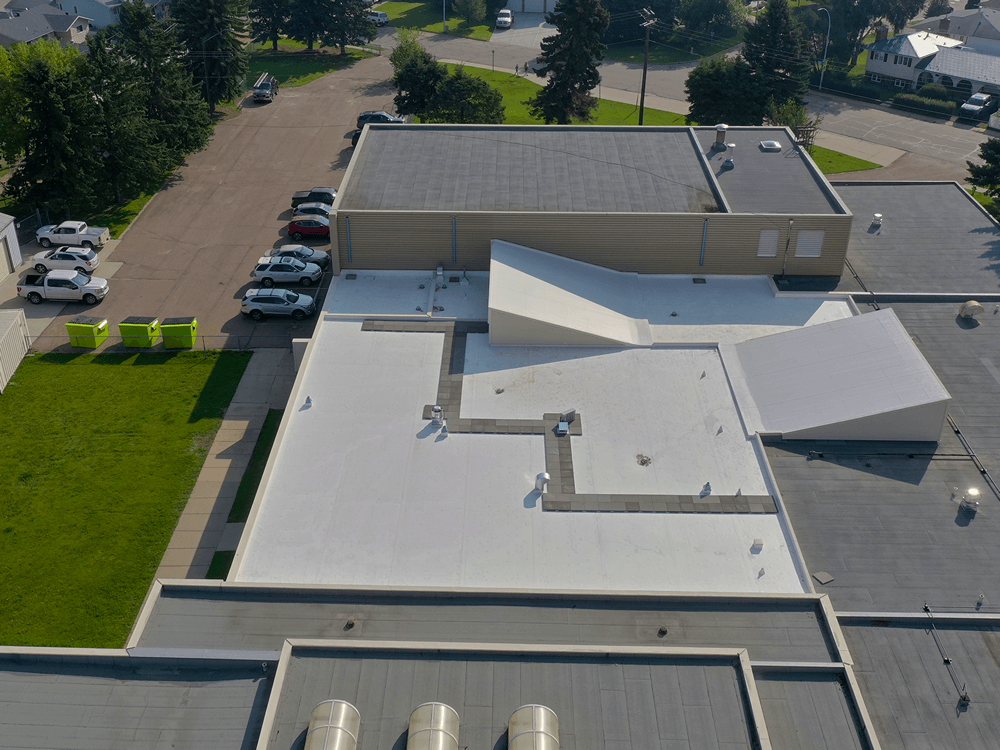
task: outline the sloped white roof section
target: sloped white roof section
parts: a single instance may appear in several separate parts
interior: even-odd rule
[[[950,396],[891,309],[780,333],[734,345],[746,387],[736,394],[749,427],[762,432],[782,434],[785,439],[905,440],[938,441]]]
[[[629,291],[636,281],[633,276],[499,240],[492,240],[489,300],[490,342],[495,345],[649,346],[652,342],[648,320],[631,316],[629,300],[635,298]]]

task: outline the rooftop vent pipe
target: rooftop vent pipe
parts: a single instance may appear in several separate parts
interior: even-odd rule
[[[551,709],[543,705],[529,704],[520,707],[511,714],[508,723],[508,750],[559,750],[559,726],[557,714]]]
[[[360,728],[360,713],[356,707],[346,701],[330,699],[320,703],[312,710],[304,750],[356,750],[358,733]]]
[[[883,215],[880,213],[874,213],[872,219],[871,226],[876,227],[881,227],[883,218]]]
[[[458,713],[451,707],[441,702],[429,702],[417,706],[410,715],[407,743],[407,750],[458,750],[459,722]]]
[[[716,125],[716,139],[712,150],[722,151],[726,150],[726,145],[725,138],[729,125],[723,124]]]
[[[960,317],[968,319],[973,318],[984,313],[984,308],[977,300],[969,300],[961,305],[959,312]]]

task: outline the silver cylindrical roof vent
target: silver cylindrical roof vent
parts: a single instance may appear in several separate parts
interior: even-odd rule
[[[559,750],[559,729],[558,718],[555,712],[546,706],[535,704],[528,704],[520,707],[511,714],[508,724],[508,750]]]
[[[414,709],[410,716],[407,743],[407,750],[458,750],[459,718],[457,711],[444,703],[436,702],[428,702],[420,705]]]
[[[312,711],[304,750],[356,750],[358,733],[360,729],[360,714],[357,708],[348,702],[340,700],[327,700],[318,704]]]

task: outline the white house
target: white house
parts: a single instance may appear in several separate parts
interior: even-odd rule
[[[93,28],[102,28],[117,23],[120,17],[121,0],[55,0],[59,8],[69,13],[81,13],[92,19]],[[147,0],[146,4],[154,9],[157,19],[166,16],[169,6],[169,0]]]
[[[915,29],[959,40],[966,46],[970,47],[981,53],[1000,55],[1000,10],[988,8],[975,10],[956,10],[947,15],[932,17],[912,25]]]
[[[925,68],[940,49],[961,46],[961,41],[923,31],[911,34],[905,34],[879,39],[866,47],[869,52],[866,64],[866,75],[875,83],[891,84],[903,89],[911,89],[923,84],[920,79]]]
[[[0,281],[10,275],[23,262],[18,241],[14,217],[0,212]]]

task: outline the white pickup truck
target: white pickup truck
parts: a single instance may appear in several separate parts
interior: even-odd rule
[[[93,305],[106,296],[109,289],[108,281],[102,278],[86,276],[74,270],[55,270],[44,274],[29,274],[20,279],[17,285],[17,294],[33,304],[39,304],[44,300],[72,301],[77,300]]]
[[[47,248],[54,244],[63,245],[74,245],[92,248],[102,248],[110,238],[109,228],[99,227],[89,227],[85,222],[75,221],[66,221],[58,225],[45,225],[36,231],[36,241],[43,247]]]

